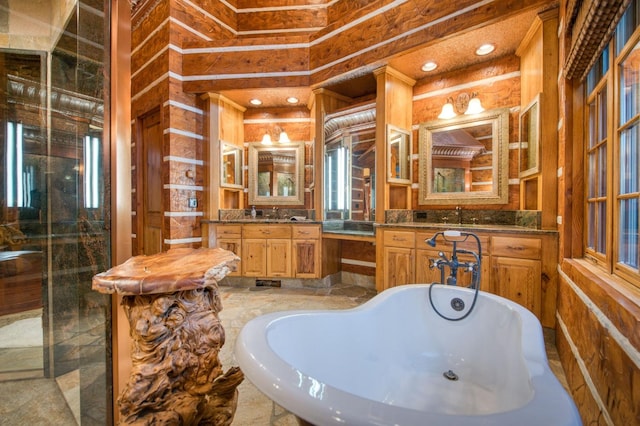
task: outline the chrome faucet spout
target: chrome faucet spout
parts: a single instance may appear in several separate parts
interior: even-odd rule
[[[458,219],[458,224],[461,225],[463,224],[463,220],[462,209],[460,206],[456,206],[455,211],[455,213]]]

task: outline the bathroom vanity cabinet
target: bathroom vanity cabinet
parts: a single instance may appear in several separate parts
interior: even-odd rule
[[[389,230],[384,232],[383,239],[384,243],[383,247],[385,268],[383,268],[384,274],[384,282],[399,285],[415,283],[414,263],[415,265],[415,233],[410,231],[394,230]],[[385,285],[385,289],[392,285]]]
[[[291,250],[291,226],[287,225],[273,225],[251,224],[242,226],[242,250],[241,263],[243,276],[248,277],[291,277],[292,266],[291,261],[292,257]]]
[[[472,230],[479,237],[482,249],[481,276],[481,289],[499,295],[523,305],[537,316],[544,327],[555,327],[555,318],[557,283],[557,233],[550,231],[522,230],[511,228],[484,229],[479,227]],[[453,245],[444,241],[443,237],[438,237],[436,247],[430,247],[424,242],[437,232],[446,230],[433,227],[425,228],[418,225],[380,226],[377,231],[377,272],[376,287],[379,292],[394,286],[411,283],[428,283],[441,281],[440,270],[429,268],[431,259],[437,259],[441,251],[450,259]],[[477,252],[476,239],[469,238],[465,243],[458,243],[458,247]],[[460,285],[467,285],[471,278],[471,273],[459,273]],[[474,260],[472,256],[459,255],[460,261]],[[449,270],[445,269],[445,278]]]
[[[216,247],[224,248],[237,254],[241,259],[239,270],[230,275],[236,276],[262,278],[320,278],[320,224],[252,223],[244,224],[230,223],[222,223],[213,225],[215,238],[211,243]]]
[[[320,225],[297,225],[292,227],[293,274],[297,278],[319,278],[321,274],[320,267],[321,263],[320,258],[321,247],[320,242]]]
[[[242,258],[242,234],[241,225],[233,225],[230,224],[226,225],[220,225],[215,228],[215,232],[217,244],[216,247],[222,248],[230,251]],[[229,273],[229,276],[241,276],[241,268],[237,267],[236,271]]]

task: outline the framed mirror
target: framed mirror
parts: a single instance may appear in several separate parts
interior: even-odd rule
[[[221,175],[220,186],[229,188],[244,189],[242,166],[243,168],[243,149],[240,147],[220,140],[221,154]]]
[[[487,111],[473,115],[464,115],[446,120],[437,120],[421,124],[419,128],[419,204],[503,204],[508,202],[509,108],[503,108]]]
[[[530,104],[520,113],[519,122],[520,141],[519,144],[519,177],[523,178],[540,172],[540,122],[539,118],[540,104],[540,94],[538,94]]]
[[[249,157],[248,184],[248,200],[250,205],[304,205],[304,142],[298,142],[274,146],[266,146],[259,144],[250,144],[248,153]]]
[[[351,213],[350,205],[351,203],[350,185],[351,177],[351,136],[346,136],[342,138],[325,145],[324,164],[324,181],[325,185],[324,192],[324,215],[325,219],[340,219],[345,220],[350,219]]]
[[[375,221],[376,125],[376,116],[375,101],[363,104],[355,105],[327,114],[324,121],[324,141],[325,151],[324,160],[323,215],[325,220],[335,219],[357,221]]]
[[[392,125],[387,125],[387,144],[388,150],[387,154],[388,160],[388,171],[387,182],[394,183],[411,184],[411,136],[410,132]]]

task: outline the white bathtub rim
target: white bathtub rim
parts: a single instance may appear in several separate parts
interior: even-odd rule
[[[431,413],[404,407],[398,407],[352,394],[324,383],[322,399],[318,399],[301,390],[317,389],[320,382],[287,363],[271,349],[265,333],[259,331],[267,329],[272,322],[294,316],[336,312],[336,310],[304,310],[277,312],[261,316],[249,321],[242,330],[236,342],[235,355],[246,377],[259,389],[282,407],[313,424],[358,425],[419,425],[426,424],[461,425],[510,424],[529,425],[570,425],[581,424],[576,407],[548,366],[540,324],[536,317],[524,308],[506,299],[482,291],[482,297],[495,298],[521,314],[523,329],[529,331],[522,335],[523,350],[534,391],[531,401],[519,408],[504,412],[472,416]],[[413,284],[406,286],[399,286],[385,291],[364,304],[354,308],[338,311],[348,313],[352,311],[365,310],[385,300],[406,287],[416,289],[428,287],[428,284]],[[459,291],[471,291],[459,287]]]

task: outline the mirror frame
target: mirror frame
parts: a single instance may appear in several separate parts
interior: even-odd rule
[[[221,140],[220,143],[220,186],[225,188],[242,189],[244,188],[243,170],[244,162],[244,149],[238,146]],[[235,151],[239,158],[239,164],[235,164],[239,169],[234,170],[234,174],[239,177],[239,183],[234,184],[226,183],[224,178],[226,178],[225,174],[224,159],[226,153],[227,155],[229,150]]]
[[[540,124],[541,98],[539,93],[521,112],[519,116],[518,170],[520,179],[526,177],[536,174],[540,171],[541,154],[540,139],[541,128]],[[535,163],[524,165],[523,159],[524,153],[523,144],[527,142],[527,160],[529,160],[529,153],[534,153],[535,157]],[[533,132],[533,138],[529,137]],[[525,129],[527,123],[530,125]]]
[[[412,141],[411,132],[393,125],[388,124],[387,127],[387,182],[392,183],[406,184],[409,185],[412,183],[412,166],[411,168]],[[405,166],[408,172],[408,179],[392,177],[391,151],[392,143],[392,136],[395,140],[396,137],[402,140],[406,141],[407,154]],[[400,159],[398,163],[402,163]]]
[[[443,120],[441,119],[419,124],[419,192],[418,203],[422,205],[481,204],[508,204],[509,140],[509,107],[485,111],[479,114],[459,116],[451,119]],[[432,168],[432,136],[434,132],[439,132],[458,129],[488,123],[492,124],[493,145],[492,149],[493,187],[491,191],[459,192],[438,193],[433,191],[433,180],[430,172]]]
[[[305,176],[304,169],[305,161],[304,157],[305,153],[305,147],[304,142],[293,142],[286,144],[266,146],[259,143],[255,143],[249,144],[248,151],[248,199],[249,205],[304,205],[304,180]],[[275,152],[294,149],[296,158],[295,162],[296,166],[295,171],[296,180],[295,184],[296,190],[295,195],[291,196],[262,196],[258,195],[258,187],[257,183],[258,175],[258,159],[259,153],[267,151]]]

